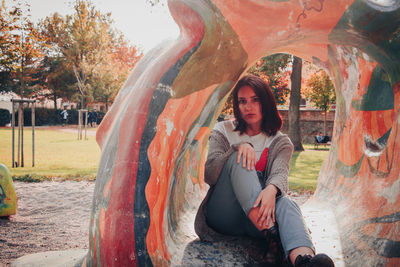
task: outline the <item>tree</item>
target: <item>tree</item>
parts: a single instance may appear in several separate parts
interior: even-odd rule
[[[14,69],[17,73],[16,77],[20,85],[19,90],[16,91],[21,97],[30,96],[34,91],[35,86],[39,81],[35,79],[37,67],[40,62],[44,57],[43,47],[45,43],[42,37],[35,27],[32,22],[24,18],[23,23],[18,35],[16,37],[17,41],[20,41],[20,46],[17,47],[16,51],[18,59],[18,64],[16,64]]]
[[[65,18],[56,13],[46,18],[39,23],[39,27],[41,34],[45,37],[47,45],[45,49],[46,51],[46,56],[42,61],[40,67],[41,90],[37,95],[38,97],[53,98],[55,109],[57,109],[57,99],[61,98],[65,100],[71,100],[76,91],[76,79],[73,71],[72,64],[69,63],[63,53],[63,50],[67,49],[73,45],[67,42],[69,41],[67,25]]]
[[[302,59],[295,56],[294,55],[293,60],[291,78],[291,89],[289,110],[288,114],[289,120],[289,136],[294,146],[294,151],[303,151],[304,149],[302,145],[301,139],[300,124],[300,105],[301,95]]]
[[[2,89],[14,91],[22,97],[29,96],[32,92],[37,81],[38,80],[34,79],[36,67],[40,61],[44,57],[43,48],[45,45],[43,38],[29,19],[29,13],[30,9],[28,4],[23,5],[19,2],[10,11],[5,7],[4,2],[1,6],[1,34],[2,36],[0,44],[1,54],[0,53],[2,75],[1,76]],[[25,9],[28,13],[23,15],[22,9]]]
[[[72,46],[71,42],[70,44],[71,39],[69,36],[69,32],[66,21],[66,18],[62,16],[56,12],[50,16],[46,17],[45,19],[40,21],[38,26],[41,34],[46,40],[46,45],[45,49],[47,57],[64,57],[63,50],[65,50]]]
[[[75,3],[75,14],[72,16],[68,16],[66,21],[70,39],[68,41],[69,46],[65,46],[62,51],[68,62],[72,65],[81,97],[81,106],[85,107],[89,102],[101,99],[105,100],[107,106],[108,100],[112,99],[122,85],[126,78],[127,74],[136,63],[140,59],[141,55],[136,55],[137,49],[129,46],[124,40],[123,35],[112,28],[112,22],[110,13],[104,15],[97,11],[91,2],[77,0]],[[115,78],[110,77],[111,74],[119,76]],[[120,54],[126,52],[124,56]]]
[[[22,16],[21,10],[16,7],[9,9],[6,7],[4,1],[0,4],[0,91],[15,91],[15,83],[13,83],[15,77],[14,66],[18,63],[18,58],[15,50],[18,45],[14,37],[14,32],[19,29],[18,22],[20,19],[21,14]]]
[[[307,81],[307,89],[305,93],[306,97],[318,108],[324,111],[324,135],[327,135],[326,126],[326,119],[327,113],[335,102],[336,100],[334,87],[327,73],[323,70],[319,70],[319,71],[310,77]]]
[[[40,22],[41,33],[47,38],[49,46],[47,53],[47,60],[42,64],[53,71],[44,73],[47,89],[51,90],[54,97],[67,97],[81,103],[80,107],[85,107],[93,101],[105,103],[107,107],[114,100],[115,96],[127,77],[129,73],[142,56],[135,47],[130,45],[124,38],[123,34],[113,28],[110,14],[101,14],[90,1],[75,1],[74,14],[64,17],[56,13]],[[71,84],[71,73],[75,83]],[[75,90],[75,94],[71,95],[71,89]],[[61,72],[63,68],[66,73]]]
[[[108,55],[109,60],[106,61],[102,68],[95,71],[93,83],[91,83],[93,88],[97,88],[93,92],[94,100],[104,103],[107,111],[109,106],[114,100],[119,90],[127,78],[130,72],[143,55],[137,55],[137,49],[131,46],[125,41],[122,38],[120,41],[115,43],[112,49],[112,53]]]
[[[71,63],[76,78],[80,96],[81,108],[86,107],[87,103],[93,100],[91,93],[92,88],[89,82],[93,77],[95,71],[105,62],[111,40],[110,27],[111,23],[110,14],[104,15],[97,11],[91,2],[77,0],[74,7],[75,13],[71,16],[67,16],[67,26],[70,33],[68,37],[70,38],[69,43],[70,47],[64,47],[63,52],[69,63]]]
[[[35,95],[37,99],[42,98],[52,98],[53,100],[55,109],[57,110],[57,99],[61,98],[65,100],[71,100],[76,91],[75,86],[76,80],[73,71],[63,57],[46,57],[42,62],[40,67],[41,71],[39,72],[38,77],[40,80],[40,90],[37,90]]]
[[[110,104],[132,69],[142,56],[135,47],[130,45],[124,38],[123,34],[114,29],[110,14],[100,14],[89,0],[75,0],[74,11],[72,15],[62,16],[56,13],[44,19],[36,27],[29,19],[29,5],[20,4],[22,0],[18,0],[16,6],[7,10],[3,0],[0,4],[0,91],[14,91],[22,96],[53,97],[56,106],[57,98],[80,101],[82,108],[92,101],[105,102],[106,106]]]
[[[274,94],[277,104],[284,104],[286,101],[286,99],[290,92],[287,81],[288,75],[287,67],[291,60],[291,56],[287,54],[275,54],[270,56],[264,57],[258,61],[254,66],[249,69],[249,73],[257,76],[262,78],[268,82]]]

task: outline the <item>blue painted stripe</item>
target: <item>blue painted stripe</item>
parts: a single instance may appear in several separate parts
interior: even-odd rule
[[[153,266],[147,250],[146,241],[146,237],[150,223],[149,208],[145,196],[145,187],[151,175],[151,167],[147,155],[148,148],[156,133],[156,124],[158,118],[164,109],[166,104],[171,97],[171,92],[165,88],[170,88],[184,65],[201,45],[201,40],[197,45],[188,52],[173,65],[163,76],[159,82],[149,105],[149,109],[145,128],[142,136],[139,154],[139,163],[136,178],[135,192],[134,209],[134,221],[135,243],[136,252],[138,259],[139,266]]]

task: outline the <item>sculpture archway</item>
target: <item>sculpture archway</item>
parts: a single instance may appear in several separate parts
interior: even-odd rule
[[[180,217],[201,199],[205,186],[202,175],[208,134],[227,94],[247,68],[262,56],[279,52],[291,53],[325,68],[332,78],[337,89],[337,108],[332,148],[320,175],[315,198],[326,201],[326,205],[335,205],[344,248],[350,265],[368,261],[373,265],[394,265],[400,262],[400,242],[399,238],[400,208],[399,102],[400,92],[400,5],[399,1],[351,0],[326,1],[322,0],[282,0],[212,1],[170,0],[169,7],[181,30],[181,35],[177,40],[157,46],[141,60],[132,73],[98,130],[97,139],[103,151],[95,188],[90,226],[90,249],[85,264],[156,266],[170,264],[175,244],[175,235]]]

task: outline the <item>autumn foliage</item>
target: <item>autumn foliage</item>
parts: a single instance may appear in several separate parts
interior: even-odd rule
[[[22,97],[51,98],[56,102],[58,98],[79,103],[81,107],[86,107],[93,102],[101,102],[107,106],[111,104],[120,88],[135,65],[140,59],[142,54],[124,38],[123,34],[114,28],[111,14],[101,14],[90,1],[82,0],[76,0],[74,4],[74,14],[64,16],[55,13],[43,19],[35,25],[29,18],[29,5],[15,1],[13,7],[6,7],[3,1],[0,6],[0,91],[13,91]]]

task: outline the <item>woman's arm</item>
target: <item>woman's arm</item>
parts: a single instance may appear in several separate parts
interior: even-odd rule
[[[293,150],[293,145],[290,140],[287,136],[279,138],[275,145],[270,147],[270,152],[267,165],[266,174],[267,176],[266,185],[271,184],[279,189],[278,195],[282,194],[286,194],[288,190],[288,179],[290,167],[290,161],[292,156]]]
[[[205,182],[210,185],[214,185],[216,183],[220,173],[226,161],[233,152],[235,151],[233,147],[230,146],[228,141],[224,135],[218,131],[212,129],[209,139],[209,145],[207,159],[205,165],[205,172],[204,174]]]
[[[273,153],[268,154],[268,162],[266,172],[267,177],[266,186],[261,192],[255,202],[254,207],[260,206],[260,208],[258,213],[257,222],[268,227],[268,228],[275,224],[275,200],[277,195],[286,194],[288,189],[288,180],[290,159],[293,152],[293,146],[288,137],[282,137],[276,141],[278,142],[271,144],[269,151]]]
[[[230,145],[228,140],[223,134],[216,130],[212,130],[209,139],[209,146],[207,160],[205,164],[205,171],[204,175],[206,183],[210,185],[214,185],[217,181],[221,171],[224,165],[227,160],[231,155],[233,153],[238,150],[239,146],[247,142],[243,142],[238,144]]]

